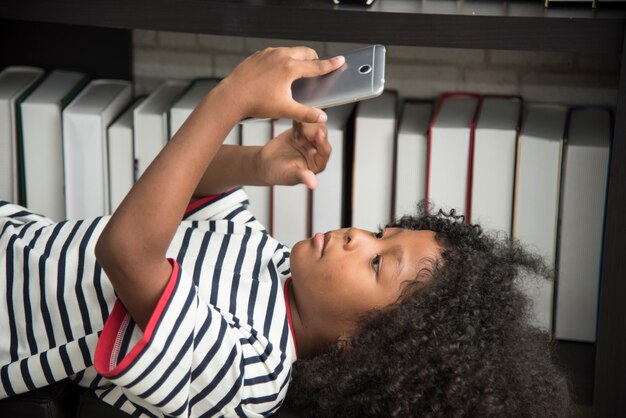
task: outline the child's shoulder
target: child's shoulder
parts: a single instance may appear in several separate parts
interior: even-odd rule
[[[267,232],[266,226],[257,219],[253,211],[254,208],[250,206],[250,201],[248,196],[242,187],[236,187],[217,195],[205,196],[194,201],[187,207],[183,221],[198,221],[196,222],[225,220],[235,225],[242,225],[257,231]]]

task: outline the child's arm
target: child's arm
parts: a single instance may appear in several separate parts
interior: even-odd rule
[[[208,94],[137,182],[108,222],[96,246],[96,256],[130,315],[140,327],[144,328],[164,288],[172,269],[165,255],[190,199],[225,137],[240,120],[246,117],[275,118],[285,117],[304,122],[323,122],[326,116],[321,110],[297,104],[291,97],[291,84],[295,79],[325,74],[344,64],[342,59],[318,60],[314,50],[300,47],[271,49],[255,53],[244,61],[226,78]]]

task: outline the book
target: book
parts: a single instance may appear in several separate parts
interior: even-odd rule
[[[21,112],[23,157],[25,196],[24,204],[33,212],[43,214],[55,221],[65,220],[65,199],[64,176],[62,123],[62,111],[86,84],[87,80],[86,74],[71,71],[53,70],[21,104]]]
[[[44,74],[44,70],[36,67],[18,66],[8,66],[0,72],[0,200],[6,200],[18,203],[22,203],[20,196],[20,168],[19,164],[20,154],[18,138],[19,122],[19,104],[32,90]]]
[[[611,112],[607,109],[590,107],[588,108],[574,108],[570,111],[563,160],[560,207],[560,227],[557,251],[557,286],[555,324],[555,336],[560,339],[589,342],[595,342],[599,288],[602,256],[604,224],[612,127]]]
[[[219,83],[220,79],[194,79],[177,100],[173,104],[169,112],[169,137],[171,138],[175,134],[192,112],[200,103],[205,96]],[[240,145],[240,139],[239,126],[236,126],[224,140],[223,144]]]
[[[440,98],[429,128],[428,165],[426,196],[427,200],[436,208],[448,211],[455,208],[457,215],[465,215],[466,220],[470,220],[472,159],[473,139],[480,96],[474,94],[466,93],[445,93]]]
[[[130,81],[99,79],[90,82],[81,92],[63,111],[63,135],[64,171],[67,219],[75,219],[90,218],[108,214],[109,208],[107,137],[107,126],[131,103],[132,87]]]
[[[189,82],[174,80],[168,80],[161,84],[157,89],[150,93],[147,97],[139,106],[134,109],[133,119],[135,146],[134,152],[137,163],[137,169],[136,178],[139,178],[165,145],[169,139],[168,115],[170,108],[187,86]]]
[[[271,235],[281,242],[289,247],[293,247],[298,242],[311,236],[310,211],[310,192],[306,185],[302,184],[296,185],[288,186],[276,185],[271,188]],[[274,121],[273,126],[273,133],[272,137],[276,137],[283,132],[292,127],[292,121],[287,119],[279,119]]]
[[[415,214],[418,203],[426,198],[427,157],[428,143],[428,131],[433,109],[433,103],[429,101],[418,101],[408,100],[403,102],[401,118],[397,136],[397,143],[395,156],[396,160],[394,201],[394,218],[398,219],[404,215]]]
[[[134,109],[144,101],[146,97],[139,97],[108,127],[107,132],[108,169],[109,179],[109,213],[114,212],[130,190],[136,181],[135,177],[134,140],[133,117]]]
[[[249,199],[251,211],[257,220],[267,229],[271,230],[271,187],[265,186],[244,186],[243,188]],[[240,128],[241,142],[242,146],[264,146],[272,137],[273,128],[271,119],[247,119],[240,122]]]
[[[509,237],[511,233],[513,208],[513,197],[515,178],[515,161],[518,136],[522,112],[522,101],[520,97],[512,96],[484,96],[481,100],[480,108],[475,129],[472,169],[472,176],[470,222],[480,224],[485,230],[503,232]]]
[[[312,232],[325,232],[341,228],[344,224],[343,215],[344,211],[345,155],[346,137],[348,133],[348,125],[355,122],[350,118],[354,115],[355,104],[348,104],[326,109],[328,117],[327,125],[328,139],[331,148],[331,154],[325,169],[317,174],[318,186],[311,193],[311,214]]]
[[[555,268],[555,258],[557,231],[557,223],[562,151],[567,109],[565,105],[534,103],[526,107],[524,120],[518,142],[516,176],[513,219],[513,237],[530,249],[543,257],[548,267]],[[552,331],[553,282],[530,275],[521,282],[520,287],[532,300],[531,321],[536,326],[547,331]]]
[[[394,144],[397,126],[397,93],[392,90],[386,90],[379,97],[358,103],[356,111],[354,137],[352,147],[352,181],[351,226],[373,231],[390,223],[392,214],[392,207]]]

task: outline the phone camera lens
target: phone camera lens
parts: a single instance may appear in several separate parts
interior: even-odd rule
[[[359,72],[362,74],[366,74],[372,71],[370,70],[372,69],[370,65],[369,65],[366,64],[359,67]]]

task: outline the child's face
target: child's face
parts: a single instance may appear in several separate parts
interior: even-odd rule
[[[364,313],[370,310],[387,306],[397,301],[406,282],[415,280],[421,268],[430,268],[441,252],[435,238],[435,233],[431,231],[416,231],[397,228],[386,228],[382,234],[351,228],[316,235],[310,239],[299,242],[293,247],[291,257],[292,287],[296,306],[303,325],[324,334],[329,340],[354,335],[356,321]]]

